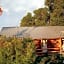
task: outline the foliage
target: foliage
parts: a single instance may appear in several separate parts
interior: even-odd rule
[[[23,16],[21,27],[22,25],[25,26],[30,26],[32,23],[32,14],[31,13],[27,13],[27,14],[24,18]]]
[[[44,8],[40,8],[36,10],[33,11],[33,16],[32,13],[27,13],[27,15],[23,17],[21,21],[20,26],[57,26],[55,25],[63,26],[64,24],[64,0],[45,0],[45,7]]]
[[[34,14],[33,17],[31,13],[26,13],[28,14],[24,17],[23,18],[21,21],[20,26],[39,26],[46,25],[47,20],[48,22],[47,18],[49,15],[47,11],[49,9],[45,8],[41,8],[33,11]]]
[[[24,39],[26,38],[23,39],[14,37],[10,38],[11,37],[7,38],[2,36],[0,38],[0,64],[32,64],[34,62],[36,57],[35,52],[34,45],[32,40],[28,38]]]
[[[63,26],[64,24],[64,11],[63,13],[64,9],[64,0],[46,0],[45,5],[48,6],[50,17],[50,21],[51,25],[56,25]]]

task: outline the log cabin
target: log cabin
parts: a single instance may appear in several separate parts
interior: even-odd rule
[[[0,32],[0,35],[5,35],[7,37],[13,37],[14,36],[20,38],[27,38],[28,37],[32,39],[34,43],[36,50],[35,50],[37,55],[41,55],[47,53],[51,54],[49,53],[53,54],[51,53],[56,53],[63,54],[64,52],[64,26],[43,26],[41,27],[3,27]]]

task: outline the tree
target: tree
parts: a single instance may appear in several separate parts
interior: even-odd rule
[[[36,10],[33,11],[34,14],[33,17],[31,13],[27,13],[27,15],[26,16],[22,18],[20,25],[21,26],[40,26],[47,25],[45,24],[49,21],[48,18],[49,15],[47,11],[48,10],[45,6],[45,8],[40,8]]]
[[[64,11],[63,13],[64,9],[64,0],[46,0],[45,4],[48,8],[49,9],[50,21],[51,25],[64,25]]]
[[[35,49],[34,44],[32,40],[33,39],[28,38],[24,38],[22,39],[14,37],[10,37],[8,38],[7,36],[7,38],[3,36],[1,36],[0,39],[0,64],[33,64],[33,62],[34,62],[36,57],[35,53]],[[8,39],[9,39],[9,40],[8,41]]]
[[[20,26],[31,26],[32,24],[32,14],[30,13],[26,13],[28,14],[24,17],[23,18],[21,21],[22,21],[20,24]]]
[[[22,18],[20,26],[49,26],[47,25],[56,26],[56,25],[63,26],[64,24],[64,0],[45,0],[45,7],[44,8],[40,8],[36,10],[33,11],[34,14],[33,17],[31,13],[27,13],[27,15],[26,16]]]
[[[35,19],[34,18],[35,26],[40,26],[47,25],[45,24],[49,21],[47,19],[49,15],[47,11],[48,10],[45,6],[45,8],[40,8],[36,10],[34,10],[34,16],[33,16]]]

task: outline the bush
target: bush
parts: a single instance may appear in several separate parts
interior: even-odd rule
[[[21,39],[19,38],[14,37],[12,38],[0,37],[0,64],[33,64],[33,62],[34,62],[36,57],[35,52],[35,48],[32,40],[28,38]]]

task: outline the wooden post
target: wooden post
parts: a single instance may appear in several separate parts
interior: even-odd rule
[[[61,50],[60,54],[63,54],[64,56],[64,39],[62,39],[61,44]]]

